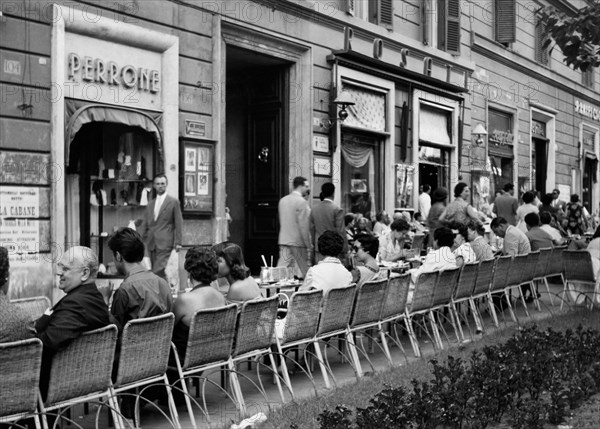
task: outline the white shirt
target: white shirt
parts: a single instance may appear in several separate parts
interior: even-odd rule
[[[431,198],[429,194],[425,192],[423,192],[419,195],[418,199],[419,211],[424,219],[427,219],[429,212],[431,208]]]
[[[154,220],[156,220],[157,219],[162,205],[166,196],[166,192],[161,195],[157,195],[155,204],[154,213]]]
[[[552,240],[561,240],[562,238],[559,231],[555,228],[551,226],[548,224],[544,224],[540,226],[541,229],[545,231],[551,236]]]
[[[474,262],[477,260],[476,256],[470,244],[471,243],[464,243],[453,251],[456,258],[463,257],[463,263],[467,263]]]
[[[442,271],[442,270],[456,268],[456,258],[450,247],[445,246],[435,250],[430,251],[427,255],[425,260],[421,266],[413,271],[411,270],[413,284],[415,283],[421,273],[427,272]]]
[[[316,265],[308,269],[303,285],[298,289],[303,290],[318,289],[327,290],[349,286],[352,281],[352,275],[344,266],[338,258],[330,257],[326,257]]]

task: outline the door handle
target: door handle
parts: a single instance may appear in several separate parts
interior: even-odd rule
[[[257,206],[264,207],[268,207],[269,205],[269,203],[257,203]]]

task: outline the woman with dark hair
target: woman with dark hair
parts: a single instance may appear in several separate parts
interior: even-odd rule
[[[447,201],[448,195],[448,190],[443,187],[438,187],[432,194],[431,198],[432,200],[432,205],[429,212],[426,222],[427,228],[428,226],[430,236],[429,237],[428,242],[433,243],[433,235],[436,229],[442,226],[440,219],[446,208]]]
[[[299,290],[321,289],[325,291],[336,288],[348,286],[352,280],[352,275],[344,266],[340,260],[339,257],[343,250],[344,240],[342,236],[336,231],[325,231],[319,238],[318,246],[321,252],[325,257],[318,264],[311,267],[308,271],[303,284]]]
[[[228,302],[240,303],[261,297],[261,293],[258,285],[254,278],[250,276],[250,270],[245,264],[241,247],[235,244],[231,243],[224,247],[217,253],[218,261],[218,276],[227,279],[230,286],[226,298]]]
[[[454,236],[454,240],[452,249],[456,259],[456,266],[460,268],[466,263],[475,262],[477,258],[470,244],[469,239],[468,226],[460,224],[455,224],[451,226]]]
[[[455,199],[447,206],[445,211],[440,217],[440,222],[447,224],[457,223],[465,225],[472,219],[476,220],[480,220],[480,216],[476,210],[470,205],[468,201],[470,197],[470,190],[467,184],[463,182],[459,182],[454,189],[454,195]]]
[[[435,230],[433,238],[433,246],[434,250],[428,253],[422,265],[416,269],[410,269],[413,285],[417,280],[421,273],[428,272],[440,271],[451,268],[456,268],[456,258],[451,249],[454,242],[454,234],[450,228],[446,227],[441,227]]]
[[[517,226],[522,232],[527,233],[527,228],[526,224],[524,220],[526,215],[530,213],[534,213],[539,214],[539,209],[534,203],[535,198],[535,194],[531,191],[527,191],[522,195],[523,204],[517,209],[516,218],[517,222]]]
[[[9,275],[9,260],[7,248],[0,247],[0,316],[1,320],[0,327],[0,343],[16,341],[32,338],[35,333],[33,322],[26,313],[19,307],[11,303],[8,297]]]
[[[573,235],[582,235],[586,232],[587,228],[587,221],[584,215],[584,207],[580,203],[578,194],[572,194],[570,201],[566,206],[566,214],[565,218],[567,223],[566,228],[567,232],[569,232]]]
[[[181,357],[185,355],[185,351],[189,334],[189,329],[194,313],[199,310],[219,307],[226,304],[225,299],[222,294],[209,285],[216,277],[218,270],[218,266],[217,257],[214,251],[199,246],[195,246],[187,251],[185,258],[184,268],[188,273],[188,281],[192,289],[188,292],[179,295],[174,303],[173,312],[175,315],[175,325],[173,333],[173,341]]]
[[[362,234],[357,236],[352,247],[352,254],[354,258],[356,269],[359,274],[359,279],[357,283],[359,286],[365,283],[365,282],[374,280],[378,278],[380,270],[376,259],[379,247],[379,240],[374,236],[370,234]]]

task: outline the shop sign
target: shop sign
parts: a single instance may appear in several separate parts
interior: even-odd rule
[[[0,217],[35,218],[40,217],[40,201],[39,188],[31,187],[7,186],[2,186],[0,189]]]
[[[197,137],[206,137],[206,123],[201,121],[185,120],[185,132],[186,136]]]
[[[506,145],[513,144],[514,136],[513,134],[507,131],[503,131],[495,129],[493,129],[489,137],[489,142],[500,145]]]
[[[115,104],[127,107],[156,110],[161,110],[162,78],[162,57],[160,53],[149,51],[135,47],[67,32],[65,36],[65,42],[66,50],[64,84],[62,96],[93,102]]]
[[[600,121],[600,109],[596,108],[589,104],[582,102],[578,100],[575,100],[575,112],[580,114],[583,116],[587,117],[596,121]]]
[[[39,252],[41,239],[40,226],[40,221],[28,219],[16,219],[12,220],[0,219],[0,245],[9,249],[9,252]]]

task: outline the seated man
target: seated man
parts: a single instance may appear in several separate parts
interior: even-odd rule
[[[501,217],[499,217],[492,220],[490,227],[496,236],[503,238],[503,247],[502,252],[504,256],[508,255],[513,256],[531,253],[531,247],[528,239],[524,232],[513,226],[508,224],[507,220]]]
[[[186,252],[184,268],[189,274],[189,281],[192,288],[189,292],[180,294],[174,304],[175,324],[173,335],[173,342],[176,346],[180,357],[183,358],[186,350],[190,327],[193,315],[199,310],[220,307],[226,304],[224,296],[219,292],[209,285],[215,279],[218,271],[218,261],[215,252],[211,250],[196,246]]]
[[[9,263],[8,252],[6,248],[0,246],[0,315],[1,319],[0,328],[0,343],[18,341],[34,337],[35,333],[33,326],[33,322],[25,311],[19,307],[10,303],[8,296],[9,278]]]
[[[480,261],[494,258],[494,253],[492,248],[485,238],[485,229],[483,225],[479,222],[471,220],[467,226],[468,230],[468,235],[470,244],[473,251],[476,257],[476,261]]]
[[[119,326],[119,330],[122,330],[127,322],[134,319],[157,316],[170,312],[172,305],[172,298],[170,288],[166,281],[147,269],[142,263],[144,255],[144,246],[141,236],[133,229],[125,227],[120,229],[108,240],[108,246],[112,252],[118,271],[126,276],[124,280],[113,296],[111,311]]]
[[[362,234],[357,236],[352,247],[356,269],[359,273],[359,279],[357,285],[359,286],[367,282],[379,279],[380,270],[375,258],[377,254],[379,246],[379,241],[375,236],[368,234]]]
[[[98,260],[96,255],[89,247],[76,246],[69,249],[62,257],[57,266],[57,274],[59,278],[59,288],[67,294],[60,301],[47,311],[35,323],[38,338],[43,342],[43,354],[40,386],[43,396],[46,393],[51,359],[55,353],[65,348],[75,339],[85,332],[103,327],[110,323],[108,309],[103,297],[95,283],[98,267]]]
[[[326,231],[318,238],[318,247],[322,255],[326,257],[317,264],[311,267],[308,271],[303,284],[298,290],[321,289],[325,291],[336,288],[340,288],[348,286],[352,281],[352,275],[344,266],[339,258],[344,246],[344,241],[342,237],[338,232],[332,231]]]
[[[552,239],[554,245],[562,245],[565,241],[562,237],[560,231],[556,228],[552,226],[553,220],[553,216],[550,212],[544,211],[540,211],[540,220],[541,224],[540,228],[544,231],[548,233]]]
[[[410,245],[411,241],[409,232],[410,226],[408,222],[403,218],[395,219],[390,226],[390,231],[379,238],[379,256],[381,261],[395,262],[406,256],[405,247],[406,245]]]
[[[547,232],[540,228],[540,219],[538,214],[534,213],[529,213],[524,218],[526,225],[528,231],[527,231],[526,235],[530,243],[531,249],[533,252],[542,248],[549,248],[553,247],[553,239]]]

